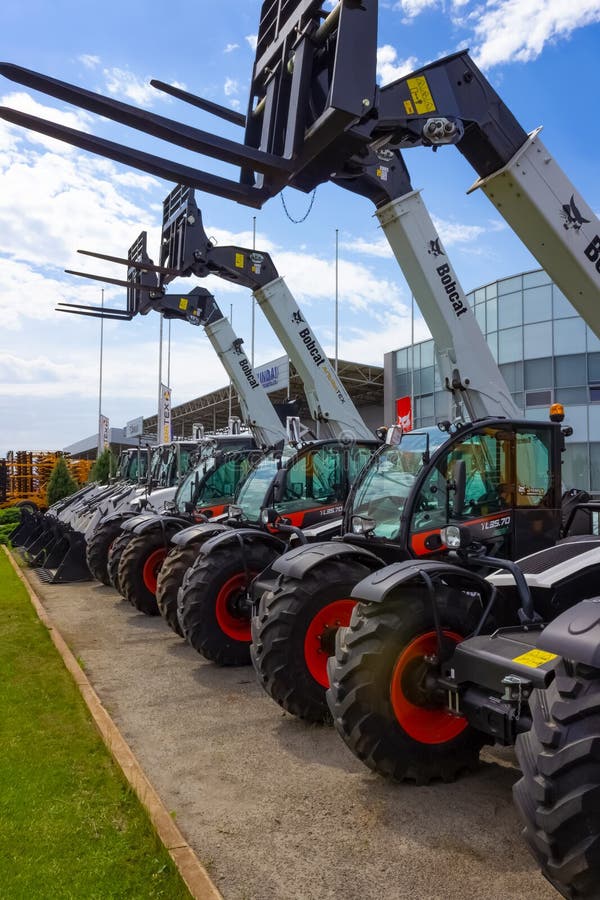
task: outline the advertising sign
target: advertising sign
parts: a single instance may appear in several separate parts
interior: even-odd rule
[[[99,454],[109,447],[110,443],[110,433],[109,418],[103,415],[99,415],[99,428],[98,451]]]
[[[287,355],[262,365],[255,367],[254,372],[260,383],[267,393],[276,390],[289,388],[289,360]]]
[[[413,427],[411,396],[406,396],[396,399],[396,404],[397,424],[401,425],[404,431],[410,431]]]
[[[168,386],[161,384],[160,399],[160,404],[158,420],[158,439],[160,443],[168,443],[172,440],[171,417],[171,390]]]
[[[143,415],[135,419],[129,420],[125,425],[123,433],[125,438],[137,437],[143,435]]]

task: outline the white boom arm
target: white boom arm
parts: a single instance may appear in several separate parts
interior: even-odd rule
[[[516,406],[469,305],[418,191],[412,191],[378,209],[376,214],[397,260],[433,337],[442,386],[452,392],[450,419],[463,418],[474,419],[487,416],[519,418],[523,415]]]
[[[468,192],[481,189],[570,301],[589,327],[600,337],[600,221],[549,153],[538,136],[541,128],[530,134],[526,142],[505,166],[486,178],[479,179]]]
[[[205,325],[204,330],[233,384],[238,395],[242,412],[242,419],[250,428],[258,445],[265,448],[286,440],[286,430],[276,413],[267,395],[242,348],[242,342],[236,335],[229,321],[224,317]]]
[[[367,427],[313,332],[300,311],[283,278],[279,277],[254,291],[254,296],[302,380],[311,416],[316,421],[327,424],[333,436],[337,438],[374,438],[371,430]]]

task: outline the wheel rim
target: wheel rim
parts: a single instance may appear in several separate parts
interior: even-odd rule
[[[329,688],[329,681],[327,673],[327,660],[335,651],[335,635],[340,627],[345,627],[349,625],[352,612],[357,602],[350,599],[341,599],[326,605],[315,615],[310,623],[306,633],[304,645],[304,655],[307,668],[314,679],[324,688]]]
[[[215,611],[217,622],[222,631],[233,640],[247,643],[251,643],[251,629],[249,613],[243,611],[236,605],[245,592],[248,584],[258,574],[250,571],[247,577],[245,572],[240,572],[230,578],[222,585],[216,598]]]
[[[427,656],[434,656],[437,652],[437,635],[435,631],[431,631],[414,639],[403,651],[397,661],[392,674],[390,689],[390,699],[396,719],[404,731],[413,739],[424,744],[441,744],[454,740],[469,724],[464,717],[454,715],[440,706],[417,705],[407,694],[407,679],[416,666]],[[463,637],[454,632],[445,630],[443,634],[446,639],[456,644],[462,641]]]
[[[158,574],[165,558],[167,552],[166,548],[162,547],[152,552],[147,558],[144,564],[142,574],[145,587],[153,594],[156,595],[157,582]]]

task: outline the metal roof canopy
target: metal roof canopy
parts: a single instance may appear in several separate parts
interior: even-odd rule
[[[208,430],[224,428],[228,425],[230,390],[228,385],[182,404],[173,407],[171,412],[173,433],[176,437],[191,436],[193,423],[202,424]],[[383,405],[384,379],[384,370],[382,366],[369,365],[343,360],[338,360],[338,375],[357,406]],[[294,368],[290,363],[290,375],[289,388],[269,392],[269,397],[274,404],[285,403],[289,398],[298,400],[299,416],[306,422],[310,422],[308,411],[304,398],[301,381]],[[156,432],[156,415],[144,419],[144,433]],[[231,415],[240,417],[240,409],[236,393],[232,389],[231,396]],[[329,360],[334,366],[334,359]]]

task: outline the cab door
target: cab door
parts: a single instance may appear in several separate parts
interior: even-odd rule
[[[514,551],[513,528],[513,511],[516,487],[515,480],[515,436],[513,430],[507,427],[489,426],[476,431],[467,431],[464,438],[458,437],[435,458],[417,489],[411,505],[409,524],[408,543],[411,554],[417,556],[429,555],[442,549],[440,531],[447,524],[465,525],[472,529],[475,539],[485,544],[489,554],[510,557]],[[459,509],[455,478],[458,461],[464,465],[465,483],[464,501]]]

